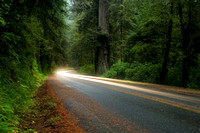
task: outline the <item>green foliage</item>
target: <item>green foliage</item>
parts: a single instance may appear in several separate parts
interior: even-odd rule
[[[55,117],[53,118],[49,119],[45,122],[49,123],[52,123],[58,120],[60,120],[60,117]]]
[[[85,65],[81,67],[80,67],[79,71],[82,73],[89,74],[95,74],[95,69],[93,64],[89,64],[91,65]]]
[[[132,65],[135,64],[135,67],[129,67],[125,70],[126,76],[121,71],[124,67],[118,63],[113,65],[110,70],[104,74],[104,76],[116,78],[124,78],[132,80],[142,81],[149,82],[160,83],[159,78],[166,48],[166,45],[165,45],[169,38],[168,37],[169,20],[173,20],[172,30],[171,34],[172,38],[170,41],[169,52],[166,68],[167,68],[167,74],[164,80],[164,84],[166,84],[178,86],[182,86],[182,82],[185,72],[181,69],[183,69],[183,58],[187,57],[187,63],[188,79],[186,87],[193,88],[199,88],[199,75],[196,73],[199,73],[199,59],[197,55],[200,52],[198,48],[196,47],[199,41],[199,39],[190,38],[189,33],[193,36],[200,34],[194,29],[199,29],[200,27],[199,23],[197,22],[199,19],[199,15],[197,15],[199,4],[191,1],[161,1],[149,1],[145,0],[143,1],[139,0],[129,1],[130,3],[127,7],[125,3],[128,1],[116,1],[112,0],[111,3],[111,16],[110,20],[111,24],[111,35],[112,39],[111,46],[113,50],[111,54],[115,57],[110,58],[114,63],[121,58],[121,61],[127,62]],[[183,25],[185,29],[182,29],[180,22],[180,16],[179,12],[178,5],[182,5],[183,15]],[[186,36],[182,38],[182,34],[183,30],[187,30]],[[171,2],[173,2],[173,8],[174,14],[171,13]],[[182,44],[185,38],[189,40],[186,44]],[[125,19],[126,14],[129,14],[129,20]],[[185,47],[187,47],[187,51],[182,50]],[[129,7],[132,3],[134,6]],[[121,77],[119,73],[123,74]],[[117,66],[114,69],[113,66]],[[123,10],[125,12],[120,12]],[[130,13],[131,11],[132,15]]]
[[[17,128],[22,115],[25,113],[29,113],[31,108],[34,104],[34,101],[31,99],[34,95],[37,90],[37,88],[41,85],[45,78],[41,71],[50,72],[55,65],[56,64],[60,65],[64,64],[64,56],[66,55],[63,43],[66,26],[64,20],[65,15],[66,17],[66,3],[64,0],[52,1],[48,0],[28,1],[30,2],[24,1],[13,0],[15,1],[7,0],[2,0],[0,7],[0,30],[1,28],[0,37],[0,83],[0,132],[14,132],[21,129]]]
[[[126,79],[130,80],[139,81],[154,83],[158,82],[159,76],[158,74],[160,69],[160,65],[156,64],[148,63],[143,64],[133,65],[135,66],[131,68],[133,69],[127,69],[126,72]]]
[[[180,76],[181,71],[180,67],[171,67],[168,71],[168,73],[165,80],[166,83],[172,85],[177,86],[181,86],[181,74]]]
[[[109,62],[112,66],[108,72],[104,74],[104,76],[114,78],[119,78],[140,81],[158,83],[195,88],[199,89],[200,86],[199,81],[199,59],[200,47],[199,49],[200,37],[200,14],[200,3],[192,1],[184,0],[175,1],[169,0],[161,0],[157,1],[149,0],[110,0],[109,11],[109,21],[110,25],[109,34],[109,45],[110,49],[109,54],[110,58]],[[70,40],[68,56],[71,65],[77,68],[82,68],[80,70],[90,72],[86,69],[90,69],[87,65],[93,64],[94,65],[98,63],[95,61],[98,55],[97,50],[98,52],[97,46],[99,46],[100,34],[98,26],[98,1],[94,0],[83,0],[85,1],[75,0],[72,6],[72,14],[70,19],[74,20],[70,24],[69,40]],[[186,80],[187,86],[183,85],[183,80]],[[182,13],[183,19],[181,20],[180,10]],[[184,59],[186,59],[185,63],[184,65]]]
[[[1,129],[0,127],[0,132],[7,132],[7,131],[11,132],[16,129],[18,129],[13,125],[15,124],[8,122],[12,120],[15,121],[17,120],[16,116],[14,114],[13,108],[11,103],[8,102],[5,98],[6,98],[4,93],[4,97],[3,94],[1,94],[0,97],[1,98],[0,101],[0,125]],[[2,89],[3,88],[0,88],[0,92]]]
[[[55,126],[56,125],[58,120],[60,120],[60,117],[54,117],[49,119],[45,122],[48,124],[52,126]]]
[[[159,75],[158,75],[160,68],[160,66],[156,64],[148,63],[142,64],[138,62],[130,63],[119,62],[115,64],[114,64],[109,71],[102,75],[105,77],[111,78],[115,78],[131,80],[138,81],[149,82],[153,83],[158,82]]]
[[[69,39],[70,40],[69,53],[68,55],[70,63],[73,67],[79,68],[89,64],[94,64],[95,57],[96,47],[98,44],[98,38],[99,32],[100,34],[97,24],[98,26],[98,20],[97,16],[98,10],[98,2],[96,1],[91,1],[85,0],[87,1],[77,1],[77,3],[72,6],[71,10],[74,12],[70,15],[74,17],[73,21],[70,25],[70,32],[67,34],[70,34]],[[94,72],[90,72],[88,73],[92,73]]]
[[[125,77],[125,72],[127,68],[128,68],[130,64],[128,63],[126,63],[118,61],[115,65],[114,63],[113,65],[110,69],[109,71],[102,75],[105,77],[114,78],[120,78],[124,79]]]
[[[34,103],[31,99],[34,94],[33,92],[40,86],[43,80],[43,75],[40,74],[36,68],[36,65],[34,65],[34,69],[33,70],[27,69],[24,68],[24,70],[20,68],[16,67],[14,70],[15,74],[15,80],[17,80],[17,82],[13,81],[13,79],[9,77],[9,73],[5,73],[7,72],[5,70],[1,70],[0,77],[1,82],[0,83],[1,89],[0,87],[0,92],[2,92],[0,96],[0,125],[4,125],[0,127],[0,131],[3,132],[11,132],[17,129],[18,121],[19,120],[21,115],[28,112],[33,105]],[[5,84],[9,81],[6,80],[10,80],[10,84]],[[32,76],[31,72],[32,73],[34,74]],[[32,64],[36,64],[36,62]]]
[[[200,85],[200,68],[199,70],[200,66],[200,56],[199,54],[197,65],[192,67],[191,68],[190,73],[191,73],[189,77],[189,80],[187,86],[189,88],[195,88],[199,89]]]

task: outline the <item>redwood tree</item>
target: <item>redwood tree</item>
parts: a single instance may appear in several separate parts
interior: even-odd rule
[[[109,70],[109,55],[110,51],[109,40],[109,0],[99,0],[99,14],[98,18],[99,22],[98,25],[100,29],[101,33],[99,36],[99,46],[97,46],[96,55],[96,61],[95,66],[96,70],[96,74],[102,74]]]

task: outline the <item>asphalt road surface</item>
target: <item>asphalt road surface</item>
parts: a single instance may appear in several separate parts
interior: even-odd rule
[[[74,74],[69,71],[62,71],[58,72],[56,76],[60,84],[58,82],[57,86],[62,85],[62,89],[56,89],[56,86],[54,89],[56,93],[64,102],[65,107],[69,110],[79,119],[79,123],[82,128],[89,132],[95,132],[93,133],[102,132],[118,132],[122,133],[135,132],[142,132],[165,133],[200,133],[200,95],[187,95],[187,93],[180,93],[164,90],[150,86],[146,85],[136,85],[126,84],[115,81],[107,81],[101,78]]]

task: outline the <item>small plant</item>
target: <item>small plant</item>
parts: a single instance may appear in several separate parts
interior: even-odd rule
[[[56,127],[54,126],[58,123],[56,122],[62,118],[58,117],[54,117],[49,119],[45,122],[45,123],[50,126],[52,127]]]
[[[49,101],[45,103],[44,103],[43,107],[44,109],[48,109],[53,110],[51,109],[56,109],[57,105],[58,104],[54,101]]]
[[[54,117],[49,119],[45,122],[48,123],[54,123],[56,121],[62,119],[59,117]]]

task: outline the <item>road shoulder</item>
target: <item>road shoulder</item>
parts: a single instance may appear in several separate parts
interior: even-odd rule
[[[54,75],[50,75],[46,82],[46,83],[41,86],[38,91],[36,95],[33,99],[35,102],[35,104],[31,112],[23,115],[23,121],[20,122],[20,128],[25,131],[32,131],[40,133],[44,132],[53,133],[57,132],[68,133],[85,133],[85,132],[82,128],[77,125],[78,121],[75,117],[73,117],[71,113],[66,110],[63,105],[63,102],[56,96],[52,87],[49,83],[50,82],[49,78],[50,78]]]

